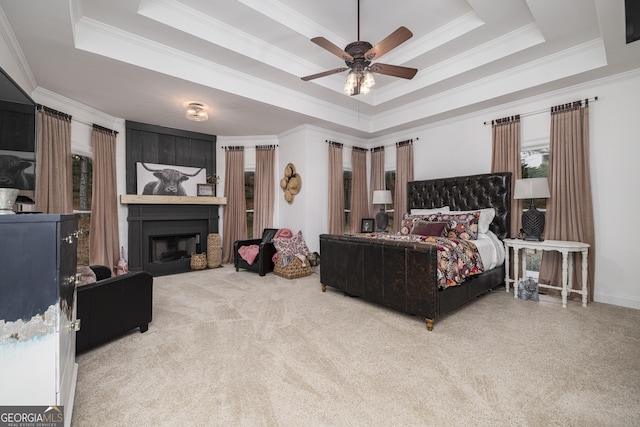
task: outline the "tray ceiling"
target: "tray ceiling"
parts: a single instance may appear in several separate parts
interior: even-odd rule
[[[57,0],[37,1],[1,0],[4,39],[12,40],[23,57],[34,87],[59,94],[113,116],[130,120],[219,135],[276,135],[306,123],[364,138],[374,137],[567,86],[640,67],[640,42],[625,44],[624,9],[623,1],[599,0],[465,0],[408,0],[404,1],[360,0],[360,38],[375,45],[401,25],[409,28],[415,36],[384,56],[383,62],[420,69],[412,81],[379,75],[370,94],[350,97],[342,93],[346,72],[306,82],[299,77],[343,66],[343,61],[309,41],[319,35],[342,47],[357,39],[357,2],[341,0],[224,0],[212,2],[207,0]],[[184,107],[191,101],[208,105],[210,120],[196,123],[184,119]]]

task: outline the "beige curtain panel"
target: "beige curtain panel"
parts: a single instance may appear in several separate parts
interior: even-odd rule
[[[275,199],[275,146],[258,146],[256,149],[256,165],[254,185],[254,207],[253,230],[253,238],[261,238],[264,228],[272,228]]]
[[[376,190],[386,190],[384,165],[385,157],[385,152],[384,147],[380,147],[372,148],[371,157],[370,185],[369,196],[369,216],[374,219],[380,207],[376,206],[372,203],[373,199],[373,192]]]
[[[367,195],[366,172],[366,150],[355,147],[352,150],[352,183],[350,221],[350,233],[355,234],[360,232],[362,219],[368,217],[368,213],[369,209]]]
[[[329,163],[328,214],[328,234],[344,234],[345,227],[344,200],[343,159],[343,148],[342,144],[330,142],[328,147],[329,155]]]
[[[548,201],[544,237],[549,240],[579,241],[590,244],[588,260],[588,299],[593,302],[596,245],[590,173],[589,146],[589,114],[588,103],[583,107],[580,102],[553,107],[551,113],[549,172],[549,182],[551,197]],[[560,253],[544,251],[539,278],[541,283],[561,284],[562,261]],[[582,282],[580,268],[574,268],[573,289],[582,289]],[[581,254],[578,259],[574,259],[574,266],[581,266]],[[569,298],[581,298],[579,294],[570,293]]]
[[[223,254],[222,263],[234,263],[234,256],[233,245],[236,240],[247,240],[246,210],[244,170],[244,151],[243,147],[227,147],[225,153],[225,177],[224,194],[227,198],[227,204],[224,208],[223,233]]]
[[[93,160],[93,175],[90,233],[89,238],[90,265],[107,265],[114,273],[120,251],[117,200],[116,136],[115,132],[94,127],[92,134]]]
[[[414,175],[413,142],[411,140],[401,142],[396,145],[396,175],[394,201],[394,212],[393,229],[396,233],[400,230],[400,226],[404,213],[406,213],[408,205],[408,182],[413,181]]]
[[[521,150],[521,135],[520,116],[514,116],[492,121],[492,157],[491,172],[512,172],[511,189],[512,198],[511,203],[511,216],[510,237],[517,238],[521,227],[521,219],[523,207],[522,200],[513,199],[516,179],[522,179]]]
[[[43,213],[68,214],[73,212],[71,133],[71,116],[64,114],[43,106],[38,107],[36,179],[35,210]]]

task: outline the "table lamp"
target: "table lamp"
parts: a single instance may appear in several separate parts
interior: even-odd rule
[[[545,217],[543,212],[538,211],[534,203],[534,199],[541,198],[549,198],[550,194],[548,182],[547,178],[528,178],[524,179],[518,179],[515,184],[514,199],[530,199],[530,208],[522,214],[522,230],[524,233],[524,240],[537,241],[543,241],[541,234],[543,233],[545,224]]]
[[[385,231],[388,225],[388,215],[385,210],[385,204],[392,204],[392,196],[390,190],[374,190],[373,195],[373,204],[380,204],[380,211],[376,215],[375,221],[376,225],[376,231],[381,232]]]

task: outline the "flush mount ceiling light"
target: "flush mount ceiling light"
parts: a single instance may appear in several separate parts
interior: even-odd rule
[[[203,104],[197,103],[190,103],[187,107],[185,115],[187,119],[194,121],[204,121],[208,120],[208,113],[206,108]]]

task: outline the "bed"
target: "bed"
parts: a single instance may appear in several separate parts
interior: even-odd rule
[[[425,318],[428,331],[432,330],[436,320],[486,292],[504,284],[504,264],[501,260],[495,267],[470,276],[456,286],[443,286],[439,277],[437,246],[409,240],[374,238],[369,235],[336,235],[322,234],[320,238],[320,279],[323,293],[329,286],[350,295],[409,314]],[[495,209],[495,216],[488,227],[500,244],[508,236],[510,223],[511,173],[495,173],[408,182],[408,211],[436,209],[446,206],[455,211],[470,211],[488,208]]]

